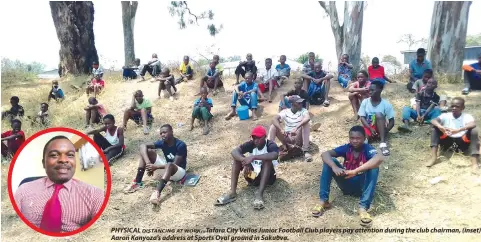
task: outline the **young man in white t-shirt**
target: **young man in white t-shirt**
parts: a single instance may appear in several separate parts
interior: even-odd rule
[[[386,141],[387,141],[387,136],[389,132],[394,126],[394,117],[395,113],[393,108],[391,104],[386,100],[381,97],[381,93],[383,89],[382,83],[378,81],[372,81],[369,89],[369,93],[370,97],[363,100],[360,106],[358,113],[362,124],[365,130],[368,140],[373,140],[380,139],[380,147],[382,154],[386,156],[390,155]]]
[[[458,148],[466,154],[472,155],[472,166],[474,170],[479,169],[480,157],[480,145],[478,133],[474,119],[470,114],[463,113],[465,106],[465,99],[456,96],[451,102],[451,108],[452,112],[443,114],[437,118],[432,120],[433,130],[431,137],[432,159],[426,166],[430,167],[437,163],[437,157],[438,145],[441,146],[441,149],[446,150],[456,144]]]
[[[261,94],[268,91],[268,95],[267,99],[269,103],[273,101],[271,101],[272,92],[275,88],[280,86],[278,82],[277,81],[279,75],[276,69],[272,67],[272,59],[268,57],[265,61],[265,67],[266,69],[259,75],[260,83],[258,84],[259,88]]]
[[[312,156],[309,152],[309,146],[310,124],[309,125],[310,117],[309,113],[302,105],[304,99],[297,95],[289,96],[288,102],[291,103],[291,108],[282,110],[277,116],[275,116],[270,127],[269,132],[268,139],[274,141],[276,137],[282,142],[281,151],[279,156],[279,160],[286,160],[304,154],[305,161],[309,162],[312,161]],[[284,128],[281,127],[280,121],[284,121]]]

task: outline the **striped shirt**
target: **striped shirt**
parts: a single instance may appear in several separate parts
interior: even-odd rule
[[[62,209],[62,232],[68,232],[78,229],[89,222],[99,211],[103,203],[105,196],[104,191],[91,185],[75,179],[72,179],[62,185],[64,186],[59,193],[59,198]],[[14,198],[18,208],[25,218],[39,228],[40,226],[45,205],[54,193],[54,183],[46,177],[20,185],[15,194]]]
[[[304,108],[301,109],[301,110],[295,113],[292,112],[291,109],[285,109],[280,112],[279,115],[284,123],[285,125],[285,132],[289,132],[296,128],[302,121],[305,117],[309,115],[308,111]]]

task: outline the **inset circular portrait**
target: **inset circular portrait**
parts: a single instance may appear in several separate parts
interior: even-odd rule
[[[85,230],[89,227],[100,217],[108,202],[111,186],[111,176],[109,167],[105,156],[101,149],[86,135],[78,131],[68,128],[50,128],[41,131],[28,138],[16,153],[9,168],[8,181],[8,189],[10,200],[14,209],[22,220],[26,224],[36,231],[46,235],[60,237],[73,235]]]

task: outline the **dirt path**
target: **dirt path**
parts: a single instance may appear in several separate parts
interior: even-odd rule
[[[113,235],[119,236],[131,234],[112,233],[111,228],[116,227],[205,229],[214,227],[224,229],[229,227],[286,229],[295,228],[326,228],[359,229],[356,213],[358,198],[344,196],[334,184],[331,190],[334,207],[317,219],[310,217],[310,210],[318,201],[319,177],[322,166],[319,152],[315,151],[313,163],[303,163],[300,159],[279,164],[277,182],[265,191],[266,208],[261,211],[254,211],[251,205],[255,189],[246,186],[246,182],[240,179],[237,202],[223,207],[213,207],[213,201],[230,188],[230,151],[236,146],[249,139],[249,132],[257,123],[268,127],[272,118],[276,114],[280,94],[290,88],[291,84],[277,92],[273,104],[261,103],[260,121],[240,121],[236,118],[227,122],[223,118],[229,110],[232,79],[226,81],[226,91],[213,98],[214,127],[208,136],[203,137],[201,127],[189,132],[189,121],[195,94],[198,89],[198,80],[179,85],[179,94],[173,102],[166,99],[156,100],[157,86],[148,82],[138,84],[121,82],[107,76],[107,89],[100,99],[121,124],[121,112],[129,102],[133,91],[140,88],[154,103],[153,113],[156,118],[155,128],[149,136],[143,136],[142,130],[130,125],[126,135],[127,154],[112,167],[112,190],[109,204],[101,218],[87,231],[69,239],[77,241],[109,241]],[[372,210],[375,229],[398,228],[475,228],[481,225],[481,206],[476,205],[481,199],[481,177],[470,173],[469,159],[457,156],[430,169],[425,168],[423,164],[429,157],[428,126],[415,128],[416,132],[410,135],[401,135],[394,131],[390,138],[392,155],[381,166],[381,173]],[[187,142],[189,171],[202,175],[200,182],[195,188],[175,186],[164,195],[160,211],[152,211],[148,201],[153,188],[151,179],[145,178],[148,184],[146,188],[133,194],[125,195],[121,191],[135,176],[137,165],[137,148],[140,143],[151,142],[159,138],[156,129],[163,123],[173,124],[175,136]],[[342,91],[337,83],[332,83],[331,107],[313,107],[310,111],[314,114],[313,121],[322,123],[320,131],[312,133],[313,149],[323,151],[347,142],[347,131],[355,122],[347,120],[353,115],[346,95]],[[345,241],[371,240],[404,241],[474,241],[479,240],[479,234],[399,233],[330,233],[304,233],[273,233],[269,235],[287,236],[291,241],[318,241],[322,239],[341,239]],[[6,190],[6,178],[8,166],[2,164],[2,235],[5,241],[54,240],[34,232],[18,219],[10,204]],[[63,113],[52,120],[56,124],[82,129],[84,115],[81,108],[86,105],[86,96],[73,95],[65,103],[52,105],[52,112]],[[403,84],[388,84],[384,96],[396,107],[396,124],[400,123],[401,107],[407,103],[411,95],[406,92]],[[20,97],[27,111],[37,106],[46,87],[23,87],[16,91],[30,91]],[[481,119],[481,93],[472,93],[467,99],[467,109],[477,120]],[[457,95],[459,87],[440,85],[451,96]],[[440,175],[447,180],[433,186],[427,181]],[[25,127],[28,136],[37,130]],[[10,95],[13,90],[2,90],[3,95]],[[203,236],[216,235],[220,233],[204,233]],[[189,234],[174,234],[181,237]],[[255,233],[260,236],[269,233]]]

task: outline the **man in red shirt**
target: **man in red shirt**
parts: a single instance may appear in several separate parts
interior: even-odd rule
[[[94,93],[94,97],[95,97],[102,91],[105,86],[105,83],[103,79],[101,79],[101,75],[99,75],[97,74],[93,80],[89,83],[86,90],[87,96],[92,92]]]
[[[383,86],[386,82],[387,81],[391,83],[393,83],[396,81],[388,79],[386,75],[385,74],[384,67],[380,65],[379,64],[379,59],[376,57],[375,56],[372,60],[372,65],[368,67],[368,72],[370,80],[378,79],[378,80],[382,82]]]
[[[2,156],[5,158],[9,156],[14,156],[16,152],[25,141],[25,135],[23,131],[21,129],[21,121],[17,119],[13,119],[15,120],[12,120],[11,125],[12,130],[7,131],[2,133],[1,135],[1,139],[2,143],[1,150]],[[6,141],[6,144],[3,142]]]

